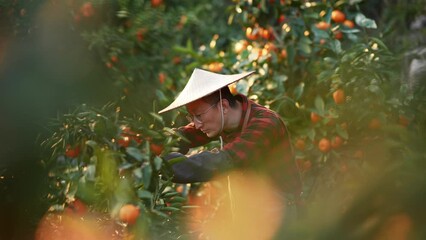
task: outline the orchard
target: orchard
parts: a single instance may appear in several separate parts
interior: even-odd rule
[[[425,212],[424,203],[426,180],[424,176],[426,131],[425,75],[413,85],[404,63],[407,52],[413,48],[403,36],[395,37],[404,27],[391,19],[400,17],[396,8],[406,5],[400,1],[391,5],[382,4],[383,11],[378,16],[372,13],[373,3],[360,0],[344,1],[260,0],[208,1],[145,0],[141,1],[72,0],[63,2],[51,1],[46,4],[60,5],[68,25],[83,42],[87,50],[104,74],[96,77],[113,87],[114,92],[104,104],[80,103],[67,112],[61,112],[47,124],[48,131],[36,140],[41,153],[39,163],[46,169],[48,189],[42,200],[46,208],[35,229],[35,239],[365,239],[423,239],[426,235],[423,229]],[[294,225],[286,226],[286,210],[268,179],[254,175],[232,175],[235,206],[226,201],[231,194],[225,175],[205,183],[187,184],[172,183],[171,165],[180,158],[165,162],[164,156],[176,150],[177,142],[186,140],[174,129],[186,123],[184,108],[160,116],[157,112],[172,102],[182,89],[194,68],[202,68],[213,72],[229,74],[252,70],[254,74],[229,86],[232,94],[240,93],[277,112],[288,126],[298,168],[303,184],[300,217]],[[7,4],[0,1],[0,12],[9,11],[9,21],[16,24],[16,32],[23,27],[20,23],[31,13],[24,7],[32,1]],[[421,16],[421,1],[411,1],[405,13]],[[219,146],[217,141],[201,148],[190,149],[194,152]],[[278,211],[270,213],[271,206]]]

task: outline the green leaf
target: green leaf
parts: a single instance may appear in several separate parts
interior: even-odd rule
[[[342,50],[340,41],[336,39],[330,41],[330,46],[332,51],[338,54],[341,53]]]
[[[325,109],[325,105],[323,100],[321,96],[319,95],[317,95],[315,99],[315,100],[314,104],[317,111],[320,115],[324,115]]]
[[[146,190],[140,189],[138,190],[137,191],[137,195],[139,198],[146,199],[151,199],[153,198],[153,194],[150,192]]]
[[[355,21],[358,26],[372,29],[376,29],[377,27],[377,26],[374,20],[370,19],[366,17],[361,13],[357,13],[355,17]]]
[[[143,174],[143,178],[142,180],[145,188],[148,188],[151,182],[152,173],[152,169],[150,165],[145,165],[142,169]]]
[[[154,162],[155,170],[159,170],[160,169],[162,165],[163,159],[157,156],[154,158]]]
[[[293,93],[294,91],[294,94],[295,100],[299,100],[303,94],[304,90],[305,84],[306,83],[302,82],[294,89]]]
[[[142,161],[144,158],[144,156],[138,148],[132,147],[127,147],[126,149],[126,153],[133,157],[134,158],[139,161]]]
[[[348,139],[349,135],[348,137],[348,133],[347,130],[343,129],[340,125],[337,124],[336,126],[336,130],[337,134],[344,138],[344,139]]]

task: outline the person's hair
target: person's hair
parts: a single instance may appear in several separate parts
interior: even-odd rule
[[[236,106],[236,100],[237,102],[236,96],[233,95],[228,87],[229,86],[226,86],[220,89],[220,90],[222,97],[222,99],[227,99],[227,102],[228,100],[230,106],[233,108]],[[214,104],[220,101],[220,95],[219,91],[216,91],[211,94],[202,98],[202,100],[210,104]]]

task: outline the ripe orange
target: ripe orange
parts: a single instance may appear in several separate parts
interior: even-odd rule
[[[297,139],[295,143],[295,147],[300,150],[303,151],[305,148],[305,141],[302,139]]]
[[[343,89],[338,89],[332,94],[333,96],[334,102],[337,104],[341,104],[345,102],[345,94]]]
[[[281,14],[278,19],[278,23],[280,24],[284,22],[286,19],[285,15],[283,14]]]
[[[339,40],[343,38],[343,33],[340,31],[335,31],[334,34],[335,39],[338,39]]]
[[[247,39],[252,40],[257,40],[258,36],[258,31],[250,27],[249,26],[246,30],[246,35]]]
[[[379,119],[375,118],[374,118],[372,119],[371,119],[368,125],[368,128],[374,130],[376,130],[380,128],[381,126],[381,121]]]
[[[331,147],[334,148],[338,148],[343,144],[343,140],[340,136],[336,136],[332,139],[331,143]]]
[[[160,6],[163,2],[163,0],[151,0],[151,4],[153,8],[154,6],[154,8]]]
[[[228,85],[228,87],[232,95],[234,95],[234,96],[238,94],[238,89],[237,91],[236,83],[235,83]]]
[[[330,139],[329,141],[327,138],[323,138],[319,141],[318,146],[319,150],[324,153],[326,153],[330,151],[331,147]]]
[[[85,17],[90,17],[94,14],[94,10],[93,6],[91,2],[87,2],[83,4],[80,9],[80,13]]]
[[[317,114],[315,112],[311,112],[310,116],[311,122],[315,124],[316,123],[321,120],[321,117]]]
[[[161,154],[164,148],[162,145],[151,143],[150,145],[150,149],[154,154],[158,156],[159,155]]]
[[[147,29],[143,28],[139,28],[136,33],[136,35],[138,42],[140,42],[144,40],[144,36],[147,31]]]
[[[86,204],[79,199],[75,199],[73,202],[69,203],[69,204],[65,209],[65,213],[68,214],[72,214],[83,215],[87,213],[87,208]]]
[[[118,62],[118,57],[116,55],[112,55],[114,56],[111,56],[110,60],[111,58],[111,62],[115,63]]]
[[[210,63],[208,66],[208,69],[212,72],[221,72],[223,68],[224,64],[219,62],[212,62],[214,63]]]
[[[324,21],[321,21],[317,23],[316,26],[318,29],[322,30],[326,30],[330,28],[330,24]]]
[[[286,49],[282,49],[280,53],[281,58],[283,58],[283,59],[287,58],[287,53]]]
[[[349,28],[354,28],[355,25],[353,21],[347,19],[347,20],[344,21],[343,24],[344,25],[348,27]]]
[[[79,146],[74,147],[74,148],[70,146],[72,145],[67,145],[65,152],[65,155],[70,158],[74,158],[78,156],[80,152],[80,150]]]
[[[339,23],[344,22],[346,18],[345,14],[342,11],[338,10],[333,10],[331,16],[331,18],[334,22]]]
[[[140,214],[140,208],[132,204],[127,204],[122,206],[119,212],[119,218],[121,221],[131,225],[135,223]]]
[[[161,85],[162,84],[165,82],[166,78],[166,74],[162,72],[160,72],[158,76],[158,79]]]

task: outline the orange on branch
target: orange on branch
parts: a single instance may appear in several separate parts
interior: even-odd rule
[[[156,7],[160,6],[163,2],[163,0],[151,0],[151,3],[152,7],[156,8]]]
[[[322,30],[326,30],[330,28],[330,24],[324,21],[322,21],[318,22],[315,26],[319,29]]]
[[[349,28],[354,28],[355,25],[353,21],[349,20],[345,20],[343,23],[343,25],[347,26]]]
[[[339,40],[343,38],[343,33],[340,31],[335,31],[334,34],[334,38]]]
[[[140,214],[140,208],[132,204],[126,204],[120,208],[119,214],[119,218],[121,221],[131,225],[135,223]]]
[[[330,139],[329,141],[327,138],[323,138],[319,141],[318,146],[319,150],[324,153],[326,153],[330,151],[331,147]]]
[[[321,119],[321,117],[317,114],[315,112],[311,112],[310,116],[311,122],[315,124],[316,123],[320,121]]]
[[[246,35],[247,39],[252,40],[257,40],[259,34],[258,30],[251,28],[252,27],[247,27],[246,31]]]
[[[300,150],[303,151],[305,149],[305,145],[306,145],[304,140],[302,139],[297,139],[295,143],[295,147]]]
[[[154,154],[158,156],[159,155],[161,154],[164,148],[162,145],[151,143],[150,145],[150,149]]]
[[[80,14],[81,12],[82,16],[86,17],[90,17],[94,14],[94,10],[93,6],[91,2],[87,2],[83,4],[80,9]]]
[[[70,158],[74,158],[78,156],[80,152],[80,150],[79,146],[73,147],[71,145],[67,145],[65,152],[65,155]]]
[[[342,11],[338,10],[333,10],[331,16],[331,18],[334,22],[339,23],[344,22],[346,18],[346,16]]]
[[[371,119],[368,125],[368,128],[374,130],[380,129],[381,127],[381,122],[378,118],[374,118],[372,119]]]
[[[341,104],[345,102],[345,94],[343,89],[338,89],[332,94],[333,96],[334,102],[337,104]]]
[[[335,149],[340,147],[343,143],[343,139],[339,136],[335,136],[332,140],[331,143],[331,147]]]

